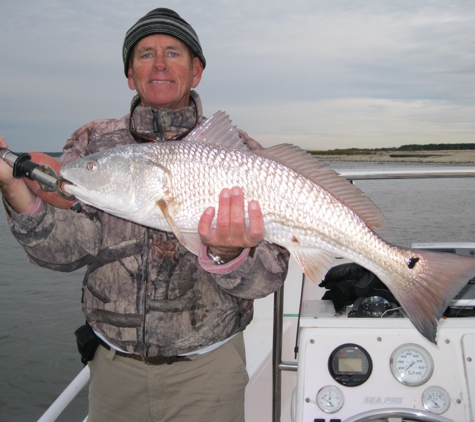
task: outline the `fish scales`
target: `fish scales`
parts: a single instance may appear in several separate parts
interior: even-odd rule
[[[348,235],[347,229],[356,225],[351,219],[359,218],[338,202],[329,194],[297,173],[277,163],[247,151],[231,150],[225,148],[205,147],[192,143],[180,142],[171,150],[165,145],[158,144],[150,145],[150,149],[155,151],[157,160],[173,174],[173,186],[168,194],[180,208],[187,209],[186,213],[173,215],[175,222],[184,230],[196,230],[197,224],[204,209],[208,206],[217,206],[220,192],[223,188],[231,186],[246,186],[245,200],[257,199],[261,205],[266,223],[266,240],[288,246],[297,243],[300,247],[311,248],[335,245],[335,249],[344,247],[344,241]],[[322,204],[317,209],[309,204]],[[283,230],[287,226],[292,230]],[[345,216],[348,220],[345,224]]]
[[[225,115],[217,113],[195,130],[183,141],[121,146],[85,157],[63,167],[60,173],[73,185],[66,185],[65,189],[82,201],[112,214],[150,227],[173,232],[182,243],[195,254],[198,250],[199,240],[197,233],[198,222],[204,210],[210,206],[218,207],[220,191],[224,188],[242,187],[246,201],[256,199],[262,208],[266,230],[265,239],[288,249],[304,273],[314,282],[320,282],[334,262],[334,257],[345,257],[363,266],[377,275],[391,291],[415,326],[428,340],[435,342],[437,322],[452,298],[475,274],[475,260],[471,258],[402,248],[387,243],[372,230],[384,224],[384,219],[379,210],[355,187],[297,147],[285,145],[254,151],[244,150],[236,129]]]

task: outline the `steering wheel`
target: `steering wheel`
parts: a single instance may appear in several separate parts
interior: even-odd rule
[[[430,413],[426,411],[406,408],[388,408],[384,409],[377,409],[361,413],[345,420],[344,422],[455,422],[444,417]]]

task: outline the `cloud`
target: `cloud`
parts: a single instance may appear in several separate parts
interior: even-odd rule
[[[231,114],[234,118],[233,122],[239,126],[245,121],[247,125],[246,129],[250,135],[267,147],[275,144],[289,142],[311,150],[321,150],[339,148],[376,148],[417,143],[452,143],[455,139],[459,142],[474,142],[475,122],[473,118],[475,111],[475,106],[468,107],[458,106],[446,101],[419,100],[415,101],[366,98],[338,98],[315,101],[288,102],[248,107],[236,107]],[[264,108],[269,112],[264,115],[258,112]]]
[[[289,142],[308,148],[331,148],[393,146],[410,143],[450,142],[473,142],[475,91],[475,6],[469,1],[448,2],[440,0],[382,2],[377,0],[331,1],[298,0],[226,1],[209,0],[205,4],[184,0],[168,1],[160,5],[175,9],[194,27],[199,35],[208,64],[198,91],[202,96],[207,116],[220,109],[229,112],[235,123],[264,143]],[[138,4],[119,0],[92,1],[26,0],[20,2],[9,1],[0,3],[0,24],[2,28],[0,79],[0,132],[15,150],[59,150],[68,136],[81,125],[95,118],[120,117],[127,113],[132,93],[127,87],[122,67],[121,48],[125,32],[138,18],[157,6],[155,2],[143,1]]]

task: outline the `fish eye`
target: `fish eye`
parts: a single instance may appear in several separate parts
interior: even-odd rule
[[[92,161],[86,164],[86,169],[89,171],[93,171],[97,170],[98,166],[96,162]]]

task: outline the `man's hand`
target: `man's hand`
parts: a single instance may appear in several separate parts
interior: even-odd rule
[[[236,258],[244,248],[248,248],[256,246],[264,237],[265,233],[265,227],[261,210],[258,202],[253,200],[248,203],[249,226],[246,226],[244,206],[244,195],[242,189],[237,186],[231,189],[223,189],[220,194],[216,228],[211,226],[215,215],[215,209],[212,207],[207,208],[200,219],[198,230],[202,243],[207,246],[213,254],[218,255],[222,260],[226,261]]]
[[[23,180],[14,178],[12,168],[0,158],[0,189],[5,198],[12,208],[18,213],[22,213],[31,209],[34,205],[36,201],[36,197],[29,189]],[[8,149],[8,145],[2,136],[0,136],[0,148],[4,148]]]
[[[13,176],[12,169],[7,163],[0,159],[0,187],[1,187],[8,184],[13,180]],[[4,139],[4,138],[0,136],[0,148],[4,149],[2,148],[8,149],[8,145]]]

